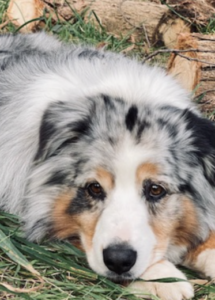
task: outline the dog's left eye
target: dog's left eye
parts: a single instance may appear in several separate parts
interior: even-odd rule
[[[164,197],[167,193],[167,192],[163,186],[158,184],[157,184],[147,181],[144,185],[144,193],[148,201],[156,201]]]
[[[87,190],[90,196],[94,197],[92,198],[96,198],[99,199],[97,198],[103,199],[105,195],[104,191],[100,184],[98,182],[94,182],[87,185]]]
[[[150,195],[153,196],[159,196],[165,193],[165,192],[164,188],[160,185],[152,184],[150,187]]]

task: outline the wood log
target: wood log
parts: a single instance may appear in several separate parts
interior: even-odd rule
[[[74,11],[84,15],[86,22],[93,22],[99,26],[98,19],[107,32],[119,37],[125,37],[132,34],[133,40],[138,41],[147,40],[149,46],[163,44],[169,48],[174,46],[180,33],[190,31],[190,25],[205,25],[215,14],[215,7],[214,0],[183,0],[179,1],[173,0],[167,0],[162,2],[159,0],[78,0],[10,0],[8,12],[9,19],[19,26],[32,19],[37,18],[43,14],[44,7],[49,11],[53,19],[56,20],[55,10],[57,11],[57,15],[64,19],[69,20],[75,16]],[[33,22],[23,28],[23,31],[33,31],[37,22]]]
[[[45,8],[45,3],[40,0],[11,0],[8,7],[7,11],[7,15],[9,19],[10,20],[18,27],[19,27],[33,19],[39,18],[43,13],[43,9]],[[40,21],[34,21],[27,24],[27,25],[20,29],[20,32],[28,32],[33,30],[38,23]]]
[[[132,39],[136,41],[147,41],[149,45],[148,46],[158,45],[160,43],[164,44],[168,47],[172,47],[177,40],[178,34],[190,31],[188,23],[183,20],[169,10],[168,6],[159,4],[157,0],[152,1],[148,0],[145,1],[139,0],[56,0],[10,0],[9,7],[7,13],[9,18],[17,27],[21,26],[32,19],[38,18],[43,15],[44,8],[49,12],[53,20],[57,19],[55,11],[57,12],[57,16],[68,21],[75,18],[75,11],[84,16],[86,22],[93,22],[98,28],[101,24],[105,29],[109,33],[119,37],[124,37],[132,35]],[[22,28],[23,32],[33,31],[38,22],[31,22]]]
[[[168,72],[172,74],[181,84],[186,90],[192,91],[196,88],[199,83],[200,79],[201,63],[192,59],[198,59],[198,53],[194,52],[190,52],[180,53],[172,53],[168,62]],[[178,37],[178,41],[174,49],[182,50],[197,49],[198,47],[196,39],[191,36],[193,35],[187,34],[182,34]],[[180,56],[181,54],[187,58],[185,58]]]
[[[94,24],[98,26],[98,22],[95,16],[92,12],[94,12],[99,20],[100,24],[104,27],[107,32],[119,37],[124,37],[128,36],[132,33],[133,38],[136,40],[148,40],[152,46],[159,43],[157,42],[161,42],[168,46],[173,45],[176,41],[179,33],[190,31],[188,24],[179,18],[174,14],[169,14],[169,8],[165,5],[157,4],[161,1],[152,1],[148,0],[144,1],[140,0],[66,0],[41,0],[57,9],[59,15],[60,15],[67,20],[71,19],[74,15],[73,10],[74,8],[80,14],[87,9],[85,13],[85,22],[94,22]]]
[[[207,25],[209,20],[213,18],[214,18],[215,10],[215,0],[165,0],[167,1],[162,1],[165,2],[167,6],[168,5],[179,15],[183,18],[185,18],[193,24],[198,26],[201,25],[205,26]]]
[[[195,33],[191,34],[181,34],[178,39],[178,43],[175,48],[181,50],[197,49],[197,51],[188,52],[184,53],[180,52],[178,53],[172,54],[169,60],[168,71],[175,76],[184,87],[190,91],[193,91],[194,99],[199,102],[202,110],[208,114],[209,114],[215,110],[215,34],[210,35],[206,35]]]
[[[122,36],[124,37],[133,31],[133,37],[139,40],[143,40],[147,37],[152,45],[158,45],[162,42],[167,47],[172,47],[177,41],[178,34],[190,31],[190,26],[207,25],[209,20],[215,16],[215,0],[180,0],[182,1],[174,0],[117,0],[60,0],[41,0],[52,6],[57,8],[59,14],[64,18],[68,20],[74,15],[71,7],[75,9],[80,13],[83,11],[83,7],[87,7],[88,11],[85,16],[85,21],[95,21],[95,25],[97,23],[91,11],[94,11],[101,23],[107,31],[115,35]]]
[[[162,17],[169,10],[166,6],[138,0],[130,0],[126,1],[118,0],[78,0],[59,1],[51,0],[43,0],[44,2],[56,7],[59,14],[67,20],[68,20],[74,16],[72,9],[75,9],[78,13],[82,13],[83,9],[87,8],[87,12],[85,14],[85,22],[92,22],[98,27],[98,22],[92,12],[94,12],[98,18],[101,24],[107,32],[119,37],[121,36],[125,37],[132,33],[136,39],[144,39],[144,35],[147,35],[149,40],[152,41],[157,27]]]

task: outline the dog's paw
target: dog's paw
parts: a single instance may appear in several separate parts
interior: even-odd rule
[[[211,278],[214,283],[215,281],[215,270],[214,266],[215,256],[215,249],[205,249],[207,250],[203,251],[198,255],[195,263],[193,263],[192,267],[202,273],[203,273],[204,276],[209,277]]]
[[[187,281],[168,283],[152,282],[136,281],[130,285],[130,286],[136,295],[142,297],[146,298],[146,294],[151,294],[157,296],[163,300],[176,300],[189,299],[194,296],[194,291],[192,285]],[[185,275],[172,264],[168,261],[162,261],[155,264],[148,268],[146,272],[141,276],[141,279],[149,280],[174,277],[186,280]]]

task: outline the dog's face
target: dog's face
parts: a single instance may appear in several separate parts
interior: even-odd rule
[[[53,103],[47,110],[41,123],[39,148],[35,160],[35,167],[29,180],[26,214],[27,218],[26,227],[31,239],[40,239],[44,229],[51,235],[60,239],[71,239],[78,237],[80,241],[77,245],[85,250],[90,267],[98,273],[116,279],[129,279],[139,277],[150,265],[166,256],[179,261],[188,247],[192,246],[207,234],[208,223],[210,222],[210,208],[203,210],[205,193],[203,186],[210,190],[210,179],[214,171],[210,163],[209,149],[201,149],[202,133],[199,126],[195,129],[194,124],[199,122],[208,128],[212,125],[188,110],[183,110],[169,106],[152,107],[139,104],[129,104],[120,99],[100,95],[94,98],[83,99],[74,103]],[[41,213],[34,214],[35,210]]]

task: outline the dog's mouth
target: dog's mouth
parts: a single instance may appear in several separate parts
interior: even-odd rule
[[[117,274],[113,272],[109,271],[108,271],[106,275],[106,277],[113,281],[113,282],[118,283],[125,284],[125,283],[134,279],[134,277],[131,272],[127,272],[120,275]]]

